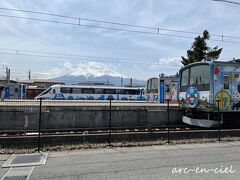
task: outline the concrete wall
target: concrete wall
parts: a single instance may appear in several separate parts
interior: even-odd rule
[[[104,128],[109,126],[109,107],[105,106],[64,106],[43,106],[42,109],[42,129],[63,129],[86,128]],[[167,124],[167,112],[163,111],[167,108],[166,107],[146,106],[135,107],[131,106],[122,106],[118,107],[114,106],[112,109],[112,127],[122,127],[145,126],[151,125],[154,126],[159,126]],[[23,130],[38,130],[39,114],[39,106],[15,107],[0,107],[0,131],[4,131],[6,130],[10,131]],[[181,120],[182,112],[175,108],[170,107],[170,124],[182,124]]]

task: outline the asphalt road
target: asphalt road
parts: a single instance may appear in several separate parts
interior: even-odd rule
[[[228,143],[195,144],[183,145],[169,145],[142,147],[126,148],[111,148],[91,150],[74,151],[64,152],[50,152],[47,162],[45,165],[35,167],[30,178],[35,180],[54,179],[74,180],[83,179],[143,179],[165,179],[169,180],[174,179],[207,179],[211,180],[218,179],[233,179],[240,180],[240,142],[230,142]],[[9,156],[4,155],[0,155],[0,161],[3,165],[5,159]],[[1,168],[0,174],[2,177],[8,169]]]

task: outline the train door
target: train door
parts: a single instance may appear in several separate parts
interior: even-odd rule
[[[5,87],[4,91],[5,89],[4,98],[6,99],[10,98],[10,87],[9,86]]]
[[[232,83],[232,74],[230,73],[224,73],[223,75],[222,90],[218,91],[216,95],[216,100],[218,100],[219,100],[219,108],[223,110],[230,110],[231,108],[231,103],[232,87],[231,89]],[[217,105],[217,101],[216,101],[216,105]]]
[[[0,86],[0,99],[3,99],[5,95],[5,90],[4,86]]]
[[[18,99],[19,97],[19,88],[21,88],[17,86],[19,85],[13,85],[13,99]]]
[[[171,102],[173,103],[177,103],[178,101],[177,96],[178,92],[178,88],[179,84],[178,81],[172,81],[171,84]]]
[[[18,90],[18,99],[26,99],[26,86],[24,84],[20,84]]]
[[[160,103],[164,103],[165,95],[164,81],[165,80],[160,80],[160,85],[159,89],[160,87],[159,93],[160,93],[159,95],[160,99],[159,97]]]
[[[14,84],[10,84],[9,87],[9,99],[16,99],[16,98],[18,94],[17,95],[17,90],[15,88]]]
[[[239,102],[240,95],[239,92],[240,94],[240,89],[239,74],[238,72],[234,72],[232,73],[231,84],[231,110],[240,110],[239,107],[240,103]]]

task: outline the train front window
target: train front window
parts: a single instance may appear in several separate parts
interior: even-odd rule
[[[153,79],[151,79],[147,81],[147,93],[150,93],[151,92],[152,80]]]
[[[188,85],[189,75],[189,69],[184,69],[186,70],[182,71],[181,84],[181,91],[186,91]]]
[[[190,86],[195,86],[198,90],[205,91],[209,91],[210,89],[210,72],[209,65],[197,65],[199,66],[195,66],[191,67],[190,74]]]
[[[158,91],[158,79],[156,78],[154,79],[152,79],[152,85],[151,90],[152,92],[157,93]]]
[[[158,91],[158,78],[152,78],[148,80],[147,83],[147,93],[157,93]]]

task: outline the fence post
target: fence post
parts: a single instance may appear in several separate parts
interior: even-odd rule
[[[169,145],[170,141],[170,130],[168,129],[170,129],[169,125],[170,127],[169,113],[169,105],[170,99],[167,99],[167,130],[168,128],[167,139],[168,137],[167,142]]]
[[[218,141],[220,142],[221,141],[221,137],[220,124],[220,112],[219,101],[220,101],[218,98],[217,102],[218,106]]]
[[[41,135],[40,137],[41,129],[41,122],[42,108],[42,98],[40,98],[40,103],[39,116],[39,120],[38,135],[38,154],[40,152],[41,142]]]
[[[112,121],[111,115],[112,107],[112,100],[110,99],[109,113],[109,134],[108,143],[109,145],[107,146],[111,147],[111,136],[112,124],[111,120]]]

